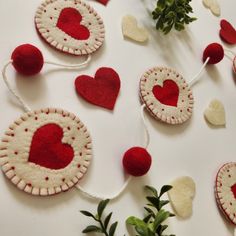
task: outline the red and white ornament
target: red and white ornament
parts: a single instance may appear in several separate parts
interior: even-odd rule
[[[0,145],[0,164],[7,178],[20,189],[30,194],[43,196],[52,195],[65,191],[74,186],[85,174],[90,163],[92,155],[91,139],[86,127],[75,115],[64,110],[51,108],[47,108],[41,110],[29,112],[24,114],[12,124],[6,132]]]
[[[187,83],[181,75],[176,71],[172,69],[164,67],[157,67],[149,70],[141,77],[140,84],[140,93],[141,99],[150,113],[157,119],[170,124],[180,124],[186,121],[191,117],[194,103],[194,101],[191,89]]]
[[[105,31],[103,22],[101,18],[97,13],[90,5],[83,1],[79,0],[45,0],[40,6],[37,11],[35,17],[35,24],[38,32],[41,37],[49,44],[53,47],[63,52],[75,55],[85,55],[90,54],[94,52],[101,47],[104,41],[105,37]]]
[[[236,163],[234,162],[230,162],[232,163],[227,163],[222,166],[219,170],[216,177],[215,190],[215,195],[219,208],[223,213],[226,217],[226,219],[230,221],[233,225],[236,225]]]

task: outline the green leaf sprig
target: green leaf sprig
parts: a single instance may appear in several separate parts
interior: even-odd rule
[[[146,216],[142,219],[138,218],[134,216],[129,217],[126,221],[127,224],[134,226],[134,228],[137,234],[137,236],[169,236],[165,234],[163,234],[164,232],[168,227],[168,225],[164,224],[163,224],[166,219],[167,221],[167,218],[175,216],[175,215],[170,212],[163,209],[163,207],[169,203],[169,201],[165,200],[161,200],[161,197],[173,187],[169,185],[165,185],[161,188],[159,196],[156,189],[150,186],[145,186],[145,189],[149,191],[152,195],[145,197],[149,201],[148,202],[144,208],[146,212]],[[173,235],[168,235],[171,236],[175,236]]]
[[[188,16],[190,15],[188,14],[193,12],[192,6],[191,8],[190,4],[191,0],[157,0],[157,2],[156,7],[152,13],[153,18],[156,22],[156,29],[161,31],[165,34],[167,34],[172,30],[170,29],[174,28],[178,31],[180,31],[184,29],[185,28],[185,24],[188,24],[196,20],[197,18]]]
[[[97,208],[97,212],[95,215],[90,212],[86,211],[79,211],[85,216],[93,218],[98,224],[98,226],[96,225],[90,225],[85,228],[82,232],[85,233],[90,233],[94,232],[101,233],[107,236],[114,236],[118,223],[119,222],[112,223],[109,228],[109,223],[112,216],[112,212],[110,212],[107,216],[103,217],[103,213],[106,207],[109,202],[109,199],[105,200],[104,200],[99,203]]]

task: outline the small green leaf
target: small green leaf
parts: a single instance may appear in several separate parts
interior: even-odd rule
[[[158,197],[158,193],[156,189],[154,187],[146,185],[145,188],[145,189],[149,191],[156,197]]]
[[[158,209],[160,209],[164,206],[168,204],[170,202],[167,200],[162,200],[158,202],[160,203],[159,204]]]
[[[109,230],[109,236],[113,236],[117,227],[118,223],[119,222],[116,222],[112,224]]]
[[[104,228],[107,229],[107,227],[111,218],[112,214],[112,212],[105,218],[104,223]]]
[[[173,187],[170,185],[164,185],[161,189],[160,194],[159,198],[160,197],[165,193],[172,189]]]
[[[97,232],[101,233],[102,231],[102,229],[94,225],[91,225],[89,226],[82,231],[82,233],[86,233]]]
[[[82,211],[84,210],[80,211],[83,215],[90,217],[93,217],[91,218],[96,219],[94,215],[91,213],[87,211]]]
[[[109,202],[109,199],[107,199],[102,201],[101,201],[98,206],[97,209],[98,218],[100,219],[105,208]]]
[[[151,197],[149,196],[145,198],[151,203],[151,205],[152,203],[154,207],[158,209],[159,203],[159,199],[155,197]]]
[[[159,225],[163,222],[168,218],[170,213],[169,212],[164,210],[160,210],[156,216],[154,223],[154,230],[156,231]]]

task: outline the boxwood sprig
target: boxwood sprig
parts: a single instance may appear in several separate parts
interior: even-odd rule
[[[173,187],[169,185],[165,185],[161,188],[159,196],[156,189],[150,186],[145,186],[145,189],[149,191],[151,195],[145,198],[149,201],[148,202],[144,208],[146,213],[145,217],[142,219],[138,218],[134,216],[129,217],[126,221],[127,224],[134,226],[134,228],[137,234],[137,236],[168,236],[167,234],[164,234],[164,232],[168,227],[169,226],[163,223],[170,217],[176,216],[170,212],[163,209],[163,207],[169,203],[169,201],[167,200],[161,200],[161,197]],[[170,236],[174,236],[173,234],[169,235]]]
[[[156,8],[153,10],[152,15],[153,18],[156,22],[156,29],[161,31],[165,34],[167,34],[172,30],[170,29],[174,28],[178,31],[185,29],[185,25],[190,23],[196,20],[197,18],[188,16],[190,15],[188,14],[193,12],[192,6],[191,8],[190,4],[191,0],[157,0]]]
[[[110,225],[110,228],[109,225],[112,215],[112,212],[111,212],[106,216],[102,216],[104,215],[103,213],[106,207],[109,202],[109,199],[106,200],[104,200],[99,203],[97,208],[97,212],[98,213],[94,214],[88,211],[83,211],[85,210],[79,211],[85,216],[93,218],[97,223],[97,225],[90,225],[85,228],[82,232],[85,233],[90,233],[94,232],[103,234],[106,236],[114,236],[118,223],[119,222],[115,222]]]

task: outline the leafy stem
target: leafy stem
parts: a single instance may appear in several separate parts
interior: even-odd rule
[[[191,18],[188,14],[193,12],[193,10],[190,4],[191,0],[157,0],[156,7],[153,11],[152,14],[153,19],[156,21],[156,29],[161,31],[165,34],[167,34],[172,30],[170,29],[174,28],[178,31],[185,29],[185,25],[190,23],[196,20],[198,18],[192,17]]]
[[[103,217],[103,213],[106,207],[109,202],[109,199],[105,200],[104,200],[99,203],[97,209],[97,213],[95,214],[92,213],[87,211],[79,211],[85,216],[93,218],[97,223],[98,221],[99,226],[95,225],[90,225],[85,228],[82,232],[84,233],[88,233],[95,232],[104,234],[106,236],[114,236],[118,223],[119,222],[115,222],[109,227],[109,223],[112,216],[112,212],[110,212],[107,216]],[[107,229],[109,228],[109,230]]]

